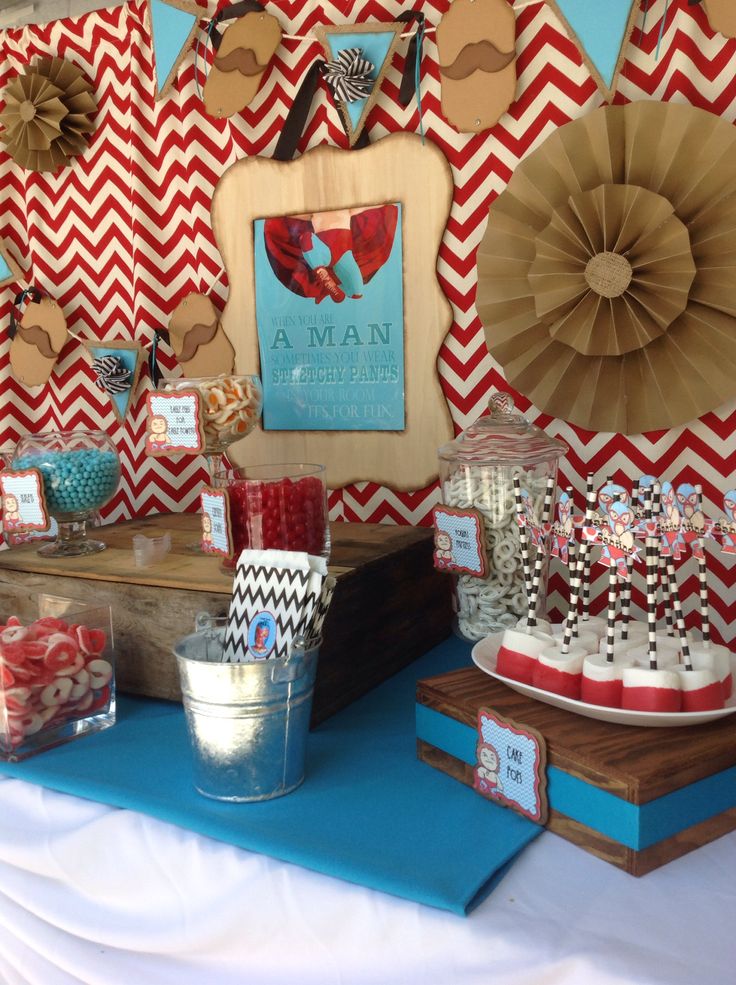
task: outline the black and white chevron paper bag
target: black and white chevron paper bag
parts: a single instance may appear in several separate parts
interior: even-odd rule
[[[300,633],[311,570],[307,554],[272,550],[256,551],[244,550],[238,560],[227,624],[223,657],[224,662],[242,662],[287,656],[296,635]]]

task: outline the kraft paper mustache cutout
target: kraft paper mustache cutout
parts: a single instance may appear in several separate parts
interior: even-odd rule
[[[438,26],[436,37],[439,57],[443,116],[460,132],[481,132],[495,125],[514,100],[516,89],[515,19],[512,7],[504,0],[454,0]]]
[[[728,38],[732,38],[736,37],[736,6],[732,0],[702,0],[711,28],[715,31],[719,32]]]
[[[44,295],[37,289],[31,288],[16,296],[10,322],[9,334],[12,340],[9,354],[11,369],[16,379],[28,386],[39,386],[47,383],[59,355],[68,337],[67,325],[62,310],[55,300]],[[24,312],[18,321],[17,308],[27,301]]]
[[[220,323],[219,313],[208,296],[192,293],[181,302],[173,312],[168,326],[170,343],[185,374],[190,377],[215,376],[232,372],[235,357],[234,350]]]
[[[482,41],[468,44],[459,53],[452,64],[447,66],[440,65],[440,73],[446,78],[457,82],[465,79],[477,70],[492,74],[500,72],[516,59],[516,51],[502,52],[491,42],[487,40]]]
[[[269,14],[256,10],[245,14],[225,30],[219,43],[216,57],[205,82],[203,95],[205,108],[210,115],[217,118],[228,118],[241,111],[252,101],[258,90],[264,73],[281,41],[282,29],[278,20]]]

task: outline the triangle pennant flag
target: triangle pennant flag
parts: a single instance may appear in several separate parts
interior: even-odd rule
[[[112,340],[108,342],[86,342],[85,345],[90,355],[96,378],[96,385],[109,395],[113,411],[118,421],[122,424],[132,401],[137,386],[144,357],[144,352],[140,343],[121,340]]]
[[[22,284],[24,280],[23,271],[13,257],[6,247],[4,240],[0,236],[0,288],[12,284]]]
[[[372,23],[316,27],[315,33],[322,45],[327,59],[326,78],[331,86],[344,123],[351,147],[358,140],[380,90],[382,80],[391,63],[393,54],[397,47],[405,24],[395,22],[390,24]]]
[[[148,0],[156,90],[156,100],[163,98],[174,83],[180,65],[196,37],[200,18],[206,16],[206,10],[198,5],[195,0]]]
[[[546,0],[559,16],[566,31],[578,48],[598,87],[605,99],[610,100],[616,89],[619,74],[623,65],[625,51],[631,36],[639,11],[639,0],[606,0],[602,3],[585,0]]]

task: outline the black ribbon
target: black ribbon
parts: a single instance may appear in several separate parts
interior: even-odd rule
[[[208,30],[214,50],[218,51],[222,40],[222,33],[217,29],[217,25],[223,21],[241,17],[251,12],[263,12],[265,7],[257,0],[240,0],[240,2],[228,5],[223,8],[214,15],[209,24]]]
[[[326,61],[319,59],[310,67],[294,99],[283,125],[282,130],[273,155],[273,159],[281,161],[292,161],[299,140],[303,133],[307,118],[318,82]]]
[[[15,296],[10,314],[10,321],[8,331],[8,335],[11,340],[15,338],[22,315],[17,307],[29,299],[33,303],[39,303],[46,294],[37,288],[33,287],[29,287]]]
[[[159,340],[164,340],[168,345],[170,337],[168,330],[165,329],[155,330],[148,361],[149,374],[153,384],[154,388],[157,388],[162,377],[157,358],[157,353]]]
[[[407,51],[404,69],[399,90],[399,102],[405,109],[414,97],[416,89],[416,72],[417,60],[421,61],[422,53],[418,43],[418,31],[411,38]],[[395,19],[408,25],[415,21],[418,28],[423,27],[425,18],[423,13],[414,10],[404,12]]]

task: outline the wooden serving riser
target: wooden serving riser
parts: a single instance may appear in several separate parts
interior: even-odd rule
[[[475,730],[479,708],[490,708],[506,717],[538,730],[546,740],[547,764],[638,807],[736,765],[736,721],[730,716],[703,725],[667,728],[635,727],[592,720],[521,695],[473,666],[418,682],[417,702]],[[736,828],[736,806],[638,852],[558,812],[551,803],[548,829],[634,875],[642,875]],[[419,758],[468,785],[473,786],[473,766],[420,739],[416,744]]]

